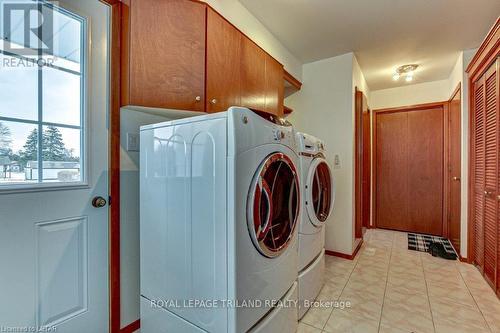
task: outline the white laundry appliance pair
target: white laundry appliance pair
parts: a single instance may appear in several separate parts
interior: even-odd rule
[[[297,232],[301,199],[295,133],[290,124],[278,118],[261,115],[244,108],[233,107],[226,112],[194,117],[141,127],[140,142],[140,207],[141,333],[180,332],[280,332],[284,333],[295,332],[297,325]]]
[[[301,214],[298,237],[299,241],[298,252],[299,256],[298,271],[299,319],[303,317],[321,290],[324,284],[325,264],[324,251],[326,222],[333,208],[335,196],[335,185],[333,176],[325,157],[325,148],[322,140],[307,134],[298,132],[296,134],[300,164],[299,163],[301,191]]]

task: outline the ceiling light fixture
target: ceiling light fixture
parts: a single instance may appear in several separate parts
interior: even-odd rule
[[[393,75],[393,79],[394,81],[398,81],[401,76],[405,77],[405,82],[409,82],[413,81],[414,76],[414,72],[418,66],[417,64],[406,64],[408,65],[403,65],[397,68],[394,74]]]

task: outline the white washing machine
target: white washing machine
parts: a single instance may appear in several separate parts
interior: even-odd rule
[[[298,132],[296,136],[298,146],[299,158],[300,182],[303,195],[301,201],[301,215],[299,226],[299,243],[298,282],[299,308],[299,320],[308,311],[308,306],[318,295],[324,283],[325,258],[324,260],[325,225],[333,208],[335,197],[335,185],[333,175],[325,157],[325,150],[323,142],[319,139],[307,134]]]
[[[175,332],[295,332],[297,325],[297,308],[292,301],[297,300],[297,229],[300,206],[300,190],[297,170],[298,158],[293,128],[286,121],[270,116],[261,116],[247,109],[234,107],[225,112],[189,118],[141,127],[140,146],[140,193],[141,333]]]

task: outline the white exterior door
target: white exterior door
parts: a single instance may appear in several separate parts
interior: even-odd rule
[[[109,8],[97,0],[62,0],[48,3],[0,0],[2,20],[5,24],[2,32],[0,50],[0,330],[21,332],[53,331],[62,332],[107,332],[109,317],[108,292],[108,208],[104,200],[97,200],[95,208],[92,204],[93,198],[98,197],[108,201],[108,59]]]

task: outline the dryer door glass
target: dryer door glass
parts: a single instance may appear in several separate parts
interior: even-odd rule
[[[334,193],[332,177],[329,167],[325,160],[322,158],[317,158],[311,165],[307,185],[306,204],[307,210],[312,223],[318,226],[323,224],[327,219],[332,209]]]
[[[289,157],[282,153],[273,153],[265,159],[259,168],[256,174],[250,191],[248,207],[249,208],[248,223],[253,242],[259,251],[267,257],[276,257],[286,249],[293,237],[297,221],[299,210],[299,204],[298,179],[295,166]]]

